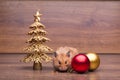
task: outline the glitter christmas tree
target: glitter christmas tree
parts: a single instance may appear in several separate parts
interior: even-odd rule
[[[47,62],[51,61],[52,58],[47,55],[46,53],[50,53],[52,50],[51,48],[44,44],[48,41],[50,40],[46,37],[45,38],[46,34],[46,33],[45,29],[44,31],[45,27],[41,22],[40,24],[40,18],[42,14],[38,13],[40,12],[38,10],[34,16],[34,23],[29,26],[31,27],[28,27],[32,30],[28,32],[28,35],[32,36],[28,41],[27,39],[28,46],[24,49],[29,52],[25,58],[24,57],[23,62],[32,62],[30,61],[34,62],[33,65],[33,69],[36,70],[42,70],[42,62]]]

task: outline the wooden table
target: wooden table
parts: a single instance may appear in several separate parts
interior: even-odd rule
[[[48,64],[44,63],[43,66],[43,70],[41,71],[36,71],[32,70],[32,63],[26,63],[26,64],[22,62],[20,62],[20,58],[21,59],[26,55],[24,54],[0,54],[0,80],[120,80],[120,55],[116,54],[99,54],[101,62],[100,66],[99,67],[96,71],[92,72],[88,72],[83,74],[71,73],[62,73],[54,72],[53,70],[52,63],[46,63]]]

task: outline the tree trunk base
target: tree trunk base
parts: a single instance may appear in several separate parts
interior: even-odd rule
[[[42,65],[39,61],[39,63],[35,63],[34,61],[33,66],[33,70],[42,70]]]

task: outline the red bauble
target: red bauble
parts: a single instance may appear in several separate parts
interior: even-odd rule
[[[71,65],[74,71],[75,70],[77,72],[83,73],[89,70],[90,64],[90,62],[88,58],[85,54],[79,54],[74,57],[73,58],[71,64]]]

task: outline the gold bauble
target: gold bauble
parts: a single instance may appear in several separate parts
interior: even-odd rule
[[[90,66],[89,70],[91,71],[95,70],[99,67],[100,63],[100,59],[98,55],[95,53],[88,53],[85,55],[89,58],[90,62]]]

